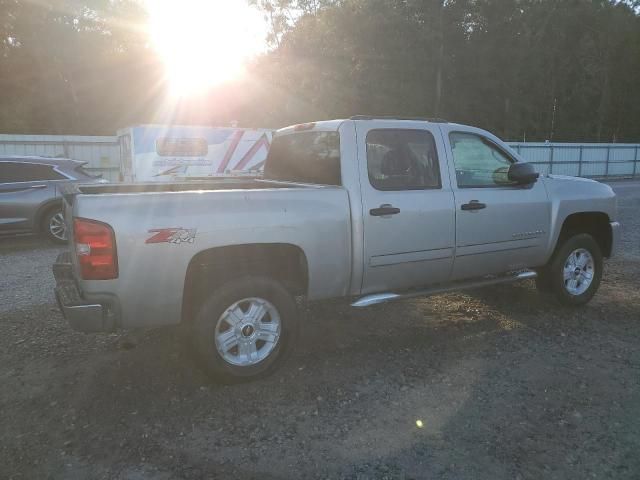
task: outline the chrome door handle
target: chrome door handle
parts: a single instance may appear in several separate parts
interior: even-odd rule
[[[486,204],[482,203],[481,203],[477,200],[472,200],[468,203],[464,204],[461,205],[461,209],[466,211],[473,210],[478,210],[486,208]]]
[[[34,189],[38,189],[47,188],[47,185],[32,185],[34,186],[30,186],[29,188]]]
[[[394,215],[400,213],[400,209],[389,204],[384,204],[379,207],[372,209],[371,208],[369,212],[371,216],[383,216]]]

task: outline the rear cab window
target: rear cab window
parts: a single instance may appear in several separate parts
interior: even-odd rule
[[[330,185],[341,185],[340,156],[340,140],[338,131],[304,131],[278,136],[274,138],[265,163],[264,179]]]

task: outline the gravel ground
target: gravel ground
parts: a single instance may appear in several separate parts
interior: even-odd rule
[[[135,334],[85,335],[70,331],[54,304],[50,266],[60,249],[28,237],[0,240],[0,478],[122,479],[277,478],[351,478],[535,479],[640,478],[640,183],[616,183],[624,232],[622,254],[607,264],[603,286],[590,305],[578,310],[565,309],[536,292],[531,282],[353,310],[341,302],[308,307],[302,345],[281,371],[262,381],[231,387],[212,384],[193,364],[175,328]]]

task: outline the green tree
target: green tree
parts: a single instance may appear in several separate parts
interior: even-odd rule
[[[485,127],[511,139],[545,140],[637,141],[640,132],[639,121],[640,90],[633,86],[640,84],[640,36],[638,2],[611,2],[604,0],[345,0],[319,4],[316,8],[304,10],[292,2],[280,3],[279,8],[301,11],[294,21],[283,23],[275,49],[258,63],[263,92],[278,92],[279,108],[270,108],[267,116],[250,108],[243,113],[249,118],[254,116],[280,124],[311,119],[347,116],[356,113],[440,116]]]

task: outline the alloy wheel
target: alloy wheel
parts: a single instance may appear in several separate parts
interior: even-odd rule
[[[62,212],[58,212],[50,217],[49,224],[49,231],[52,236],[59,240],[63,241],[67,241],[67,231],[65,221]]]
[[[565,288],[569,294],[576,296],[583,294],[590,286],[593,280],[595,272],[595,263],[592,254],[587,250],[583,248],[579,248],[570,253],[565,262],[563,270],[563,278]]]
[[[218,352],[226,362],[236,366],[249,366],[257,364],[268,357],[277,346],[281,330],[281,321],[279,313],[273,304],[262,298],[252,297],[239,300],[225,310],[218,319],[215,331],[215,344]]]

